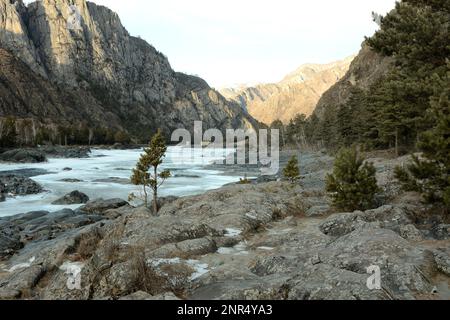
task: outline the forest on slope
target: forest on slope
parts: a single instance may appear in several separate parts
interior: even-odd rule
[[[285,129],[287,137],[291,142],[303,142],[333,149],[356,144],[368,150],[376,149],[395,148],[398,153],[405,153],[415,150],[423,134],[437,126],[439,117],[436,113],[442,113],[448,116],[448,102],[450,83],[450,3],[444,0],[425,1],[421,0],[404,0],[397,4],[395,9],[381,19],[381,29],[372,37],[365,40],[362,50],[352,64],[346,76],[322,96],[313,115],[309,118],[297,115]]]

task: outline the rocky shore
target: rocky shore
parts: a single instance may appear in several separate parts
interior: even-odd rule
[[[90,147],[76,147],[54,146],[42,146],[35,148],[26,148],[3,150],[0,149],[0,161],[6,162],[21,163],[37,163],[46,162],[48,158],[87,158],[91,152]]]
[[[418,195],[400,192],[392,178],[393,167],[407,159],[373,158],[382,191],[379,208],[363,212],[342,213],[333,209],[323,189],[325,175],[331,169],[333,158],[320,154],[309,154],[302,157],[302,183],[295,185],[280,181],[228,186],[196,196],[162,199],[162,208],[157,216],[144,207],[133,208],[126,201],[94,199],[77,210],[64,210],[52,213],[36,212],[0,219],[0,299],[282,299],[450,299],[450,225],[448,219],[433,213],[419,201]],[[367,267],[380,267],[382,289],[369,290]],[[69,280],[79,285],[70,288]]]

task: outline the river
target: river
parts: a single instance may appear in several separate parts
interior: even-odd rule
[[[46,170],[45,174],[35,176],[31,178],[44,187],[45,192],[36,195],[22,196],[13,198],[9,197],[6,201],[0,203],[0,216],[6,216],[40,210],[55,211],[65,208],[75,209],[81,205],[67,205],[59,206],[50,204],[55,200],[74,190],[80,191],[88,195],[90,199],[102,198],[106,199],[115,198],[127,199],[131,192],[139,193],[139,188],[129,183],[125,179],[129,179],[142,150],[110,150],[94,149],[90,157],[82,159],[49,159],[47,163],[29,164],[0,164],[0,172],[13,170],[34,169]],[[199,194],[209,190],[218,188],[226,184],[239,181],[239,177],[219,170],[211,170],[210,164],[218,160],[224,159],[230,151],[224,150],[212,155],[204,155],[183,161],[179,161],[184,155],[179,147],[169,147],[161,169],[169,169],[172,173],[172,177],[166,181],[160,190],[160,196],[185,196]],[[72,182],[62,181],[67,179],[80,180],[79,182]],[[107,181],[113,178],[117,181]],[[196,151],[201,153],[201,149]]]

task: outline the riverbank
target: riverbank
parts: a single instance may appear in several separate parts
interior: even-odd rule
[[[0,183],[9,176],[8,181],[14,178],[29,184],[36,183],[40,186],[39,192],[33,193],[18,193],[18,189],[7,190],[5,202],[0,202],[0,216],[19,214],[38,210],[51,211],[63,210],[67,206],[51,204],[56,200],[75,190],[86,194],[90,199],[101,198],[117,198],[128,199],[128,195],[133,192],[138,194],[139,188],[131,184],[129,179],[141,153],[141,149],[119,150],[92,149],[89,157],[67,159],[63,158],[49,158],[47,162],[41,163],[0,164]],[[197,194],[226,185],[240,180],[237,176],[227,175],[226,171],[206,167],[220,156],[200,158],[197,162],[179,161],[179,149],[170,146],[162,168],[171,170],[173,177],[166,182],[161,190],[161,196],[183,196]],[[72,205],[67,207],[74,210],[81,205]],[[140,203],[135,201],[134,206]]]
[[[123,202],[91,203],[88,210],[63,211],[56,214],[36,213],[0,220],[0,233],[4,243],[14,235],[12,252],[4,258],[0,270],[0,297],[17,299],[309,299],[450,299],[450,227],[443,217],[429,212],[430,208],[421,204],[417,195],[399,191],[392,178],[393,168],[406,159],[374,158],[379,184],[383,190],[379,208],[365,212],[341,213],[333,209],[323,189],[325,173],[332,169],[332,159],[321,154],[313,154],[302,164],[303,184],[292,185],[284,182],[273,182],[245,185],[231,185],[199,195],[168,199],[157,217],[143,207],[135,208]],[[382,290],[372,290],[367,287],[367,267],[380,267]],[[71,291],[67,288],[68,270],[79,272],[80,286]]]

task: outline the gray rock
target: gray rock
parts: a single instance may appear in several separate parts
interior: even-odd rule
[[[129,203],[121,199],[110,199],[106,200],[102,199],[96,199],[88,202],[78,210],[90,214],[101,214],[108,210],[112,209],[116,209],[127,205]]]
[[[29,163],[37,163],[46,162],[47,160],[45,156],[42,152],[36,150],[28,149],[17,149],[13,150],[7,151],[1,154],[0,155],[0,160],[8,162]]]
[[[0,202],[2,202],[6,200],[6,185],[5,187],[4,183],[0,182]]]
[[[435,237],[440,240],[445,240],[450,239],[450,224],[440,224],[438,225],[432,229],[432,232]]]
[[[29,268],[37,266],[60,266],[63,261],[78,261],[83,253],[82,289],[69,292],[66,288],[67,275],[60,270],[47,273],[34,297],[57,299],[157,299],[144,292],[182,292],[187,299],[298,299],[313,300],[342,299],[349,300],[370,299],[415,299],[422,296],[428,297],[433,288],[436,265],[444,275],[448,265],[446,249],[434,255],[428,247],[444,247],[447,243],[431,240],[426,242],[416,241],[416,230],[403,207],[387,206],[364,212],[342,213],[325,218],[320,216],[304,217],[304,211],[327,200],[323,193],[280,182],[262,184],[229,186],[200,195],[175,199],[162,207],[158,216],[152,215],[149,209],[142,207],[134,208],[126,204],[102,211],[107,205],[105,200],[98,200],[96,205],[91,205],[92,212],[64,210],[53,214],[37,212],[0,220],[0,225],[12,224],[23,240],[26,235],[25,247],[16,251],[6,262],[8,268],[29,261],[32,256],[37,258]],[[0,292],[5,289],[5,295],[14,296],[13,278],[26,280],[35,271],[26,269],[5,275],[0,274]],[[367,267],[378,266],[381,272],[382,290],[370,290],[367,286],[368,275]],[[152,269],[152,290],[136,284],[136,274],[143,275],[142,269]],[[33,281],[25,281],[17,287],[32,286]],[[137,253],[142,258],[136,269],[135,258]],[[169,293],[162,298],[175,297]]]
[[[29,178],[37,176],[52,174],[52,172],[50,172],[44,169],[32,168],[26,168],[24,169],[8,170],[4,171],[0,171],[0,176],[11,175],[17,176],[21,176]]]
[[[439,251],[435,251],[434,254],[434,256],[438,270],[446,275],[450,277],[450,256],[443,252]]]
[[[158,197],[158,208],[160,209],[169,204],[170,204],[178,199],[178,197],[174,196],[168,196],[166,197]],[[153,198],[150,204],[150,208],[153,208]]]
[[[29,178],[21,176],[9,175],[0,176],[0,185],[3,185],[3,193],[10,193],[14,195],[24,195],[37,194],[42,192],[43,188],[37,183]]]
[[[19,229],[13,224],[5,222],[0,222],[0,259],[11,255],[15,253],[15,252],[23,247],[19,234]]]
[[[358,211],[351,213],[347,213],[337,214],[330,217],[324,222],[320,226],[321,231],[328,235],[339,237],[350,233],[364,225],[370,224],[384,228],[390,229],[400,234],[401,227],[405,236],[410,236],[420,238],[420,233],[417,229],[413,231],[413,226],[404,209],[398,207],[388,206],[384,206],[379,208],[362,212]]]
[[[63,205],[80,204],[84,204],[88,202],[89,201],[89,197],[83,193],[82,193],[78,191],[72,191],[72,192],[57,200],[51,203],[54,205]]]
[[[422,234],[414,225],[410,224],[409,225],[401,226],[400,227],[400,233],[399,233],[402,238],[413,241],[419,241],[423,240],[423,236]]]
[[[83,182],[83,180],[75,179],[68,178],[66,179],[62,179],[58,181],[69,183],[76,183]]]
[[[88,158],[91,152],[90,147],[79,147],[57,146],[44,146],[39,148],[39,152],[40,151],[47,155],[47,157],[56,158]],[[64,168],[64,171],[71,171],[71,168]]]

